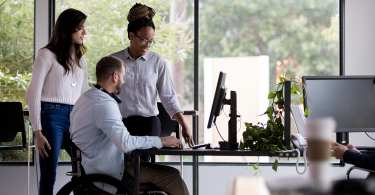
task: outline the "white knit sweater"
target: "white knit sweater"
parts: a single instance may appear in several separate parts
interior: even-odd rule
[[[26,94],[26,100],[29,110],[30,121],[34,131],[38,130],[42,130],[41,121],[41,102],[48,102],[74,105],[80,96],[82,94],[89,89],[88,84],[87,65],[84,57],[81,57],[80,64],[83,68],[78,68],[78,66],[74,66],[74,71],[69,71],[69,74],[64,75],[65,71],[62,65],[57,60],[55,54],[48,49],[44,48],[39,51],[39,52],[35,61],[32,74],[32,78]],[[72,85],[75,81],[76,85],[72,87]]]

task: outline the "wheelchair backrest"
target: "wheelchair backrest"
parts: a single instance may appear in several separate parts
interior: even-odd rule
[[[70,148],[72,156],[71,155],[72,170],[73,171],[68,173],[72,175],[70,176],[75,176],[82,177],[80,176],[85,175],[83,168],[81,164],[82,160],[81,155],[81,151],[71,140],[70,143]]]

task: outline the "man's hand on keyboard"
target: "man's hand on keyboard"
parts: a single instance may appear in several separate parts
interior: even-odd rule
[[[343,157],[346,150],[347,150],[349,149],[345,146],[335,142],[332,142],[333,153],[336,159],[344,160],[343,159]]]
[[[167,147],[168,149],[168,147],[183,148],[182,142],[178,139],[172,136],[167,136],[169,137],[160,137],[161,141],[162,141],[163,147]]]
[[[353,146],[353,145],[350,144],[346,146],[348,149],[352,151],[357,153],[361,153],[358,149]]]

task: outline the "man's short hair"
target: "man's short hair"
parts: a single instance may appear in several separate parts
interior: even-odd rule
[[[106,56],[99,60],[99,61],[96,66],[96,74],[97,82],[106,82],[114,72],[120,73],[123,65],[124,68],[126,68],[126,66],[124,62],[120,59],[116,57],[112,56]]]

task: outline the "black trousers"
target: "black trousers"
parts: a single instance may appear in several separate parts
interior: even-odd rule
[[[161,124],[159,118],[156,116],[147,117],[139,116],[131,116],[127,118],[123,118],[123,122],[128,131],[129,131],[130,135],[139,136],[160,136],[161,130]],[[148,156],[141,156],[141,159],[145,161],[145,162],[149,162],[150,160],[150,155],[146,155]]]

